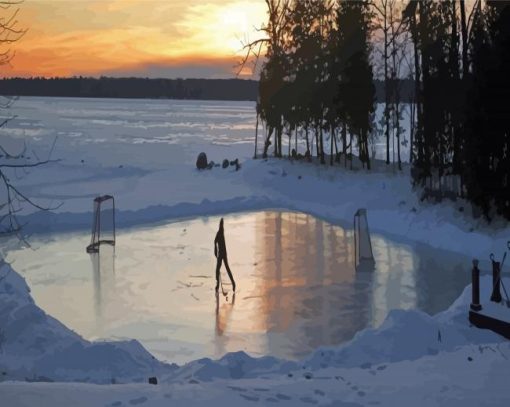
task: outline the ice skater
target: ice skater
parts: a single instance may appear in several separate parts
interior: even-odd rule
[[[222,217],[219,224],[219,228],[214,241],[214,254],[217,259],[216,272],[216,286],[215,290],[218,291],[220,282],[220,270],[222,262],[224,263],[229,277],[232,283],[232,286],[234,293],[236,289],[236,285],[231,272],[228,262],[226,246],[225,242],[223,222],[223,218]]]

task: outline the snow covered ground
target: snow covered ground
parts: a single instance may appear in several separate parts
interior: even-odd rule
[[[23,98],[13,108],[19,118],[2,131],[2,140],[12,148],[22,146],[22,140],[27,140],[31,156],[45,157],[58,135],[52,157],[63,160],[24,174],[13,174],[24,192],[42,204],[63,203],[55,213],[22,213],[19,218],[28,222],[26,232],[40,232],[85,229],[90,227],[92,197],[106,192],[116,195],[119,226],[141,225],[161,220],[271,208],[281,208],[306,212],[333,223],[350,227],[355,210],[366,206],[372,230],[403,241],[416,241],[486,260],[492,251],[499,257],[509,237],[506,221],[489,227],[482,220],[472,219],[469,206],[463,202],[433,205],[420,202],[410,185],[408,169],[400,173],[380,167],[370,173],[281,160],[250,160],[255,120],[251,103]],[[510,398],[508,387],[510,347],[499,336],[469,327],[466,318],[469,290],[448,310],[432,317],[418,311],[392,311],[379,329],[360,332],[351,342],[336,348],[320,349],[301,362],[287,362],[269,358],[254,360],[243,354],[230,354],[218,361],[200,360],[177,369],[156,361],[137,343],[88,343],[39,310],[28,295],[24,281],[5,264],[0,282],[0,326],[2,330],[1,373],[0,395],[7,405],[167,405],[172,399],[176,405],[281,404],[285,405],[314,404],[336,406],[413,404],[422,405],[504,405]],[[210,160],[241,159],[241,170],[215,168],[200,173],[193,166],[199,151],[206,151]],[[10,382],[14,379],[29,380],[86,381],[95,383],[145,381],[149,375],[157,375],[162,385],[134,384],[111,385]],[[485,277],[483,298],[487,298],[489,281]]]
[[[361,206],[368,209],[371,230],[408,241],[413,240],[487,260],[489,252],[499,253],[505,246],[508,236],[507,221],[488,227],[483,220],[472,218],[470,206],[463,202],[435,205],[421,203],[410,185],[408,167],[401,173],[382,166],[368,174],[365,170],[346,171],[333,167],[277,160],[266,162],[259,160],[252,161],[255,120],[253,103],[247,102],[218,102],[52,98],[21,98],[11,110],[19,117],[1,130],[3,145],[21,148],[26,140],[30,158],[46,158],[57,137],[52,157],[63,161],[31,170],[13,174],[24,193],[42,204],[63,204],[55,213],[34,214],[21,219],[27,222],[26,232],[83,229],[90,229],[92,198],[103,193],[114,194],[117,200],[119,226],[142,225],[154,221],[257,209],[280,208],[302,211],[350,228],[354,212]],[[193,167],[199,151],[206,151],[209,159],[218,163],[225,159],[239,158],[243,165],[241,170],[215,168],[209,171],[199,172]]]

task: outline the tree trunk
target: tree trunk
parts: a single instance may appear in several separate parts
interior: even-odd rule
[[[411,102],[410,107],[410,144],[409,161],[412,165],[414,159],[413,155],[414,141],[415,111],[416,98]]]
[[[274,156],[277,157],[278,157],[278,134],[279,128],[277,127],[275,128],[274,137]]]
[[[279,149],[279,153],[278,157],[281,158],[283,156],[282,149],[282,144],[283,128],[284,127],[280,126],[278,136],[279,141],[278,144]]]
[[[325,164],[324,147],[323,134],[323,130],[322,125],[321,123],[320,130],[320,160],[321,164]]]
[[[334,136],[332,126],[330,128],[330,166],[333,166],[333,146],[334,148],[333,142],[333,138]]]
[[[335,161],[338,162],[339,162],[338,146],[337,141],[336,135],[334,129],[332,128],[333,139],[335,148]]]
[[[307,124],[305,128],[306,146],[307,150],[305,155],[309,156],[308,157],[308,161],[311,161],[311,154],[309,138],[308,130],[308,126]]]
[[[398,122],[397,127],[397,131],[396,135],[397,139],[397,152],[398,166],[399,170],[402,170],[401,156],[400,137],[400,126]],[[398,103],[396,105],[397,109],[397,113],[399,107]],[[397,115],[397,120],[399,120],[399,118]]]
[[[423,119],[422,100],[420,82],[421,78],[420,61],[418,38],[418,29],[416,20],[416,16],[413,16],[411,23],[411,27],[414,39],[414,54],[415,76],[415,95],[417,119],[417,124],[415,127],[415,135],[418,139],[417,148],[417,159],[421,166],[423,166],[424,153],[423,140],[423,133],[422,129],[423,123]]]
[[[317,125],[315,128],[315,136],[316,148],[316,152],[317,158],[320,158],[319,145],[319,135]]]
[[[463,78],[466,78],[469,70],[468,55],[468,37],[466,17],[465,4],[465,0],[460,0],[461,21],[462,43],[462,52]]]
[[[368,136],[366,128],[363,132],[363,136],[365,152],[365,156],[367,164],[367,169],[370,170],[371,170],[371,165],[370,158],[368,150]]]
[[[268,133],[267,137],[265,141],[263,154],[263,158],[267,158],[268,154],[268,150],[270,145],[271,145],[271,141],[270,141],[272,134],[274,130],[273,127],[269,126],[268,127]]]
[[[346,142],[347,135],[347,131],[346,124],[343,124],[342,131],[343,152],[344,158],[344,167],[347,168],[347,140]]]
[[[352,138],[352,131],[351,129],[350,138],[350,168],[352,171],[353,165],[352,148],[353,143],[351,142],[353,141]]]
[[[288,155],[290,159],[291,156],[291,150],[292,134],[292,130],[289,131],[288,140]]]
[[[259,116],[257,112],[256,121],[255,138],[255,142],[254,159],[257,159],[257,152],[258,136],[258,132]]]
[[[296,156],[297,158],[298,148],[297,140],[298,132],[298,126],[296,126],[295,131],[295,148]]]
[[[385,99],[385,108],[384,112],[385,120],[386,150],[386,164],[389,165],[390,163],[390,155],[389,151],[390,139],[390,119],[389,114],[390,110],[390,94],[389,89],[388,66],[388,32],[386,10],[386,6],[385,4],[383,20],[384,18],[384,56],[383,54],[384,62],[384,77]]]

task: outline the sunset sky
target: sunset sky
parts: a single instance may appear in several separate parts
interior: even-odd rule
[[[29,30],[23,38],[11,46],[16,54],[10,65],[0,67],[0,76],[70,76],[74,75],[95,76],[103,75],[122,76],[226,78],[234,76],[234,66],[240,58],[241,41],[257,39],[260,35],[253,27],[259,27],[265,20],[265,0],[158,0],[27,0],[19,6],[18,26]],[[0,14],[5,18],[11,11],[0,10]]]

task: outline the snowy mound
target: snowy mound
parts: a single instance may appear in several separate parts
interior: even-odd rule
[[[10,379],[44,381],[78,381],[100,383],[146,381],[149,376],[170,372],[176,368],[158,361],[143,348],[138,341],[114,342],[100,342],[92,343],[85,340],[40,309],[34,302],[30,294],[30,290],[24,279],[5,262],[0,262],[0,370],[2,379]]]
[[[473,344],[497,343],[507,341],[502,337],[491,331],[479,329],[470,325],[468,318],[468,312],[471,299],[471,285],[469,285],[451,307],[443,312],[433,316],[417,310],[392,310],[388,315],[382,325],[375,329],[366,329],[360,332],[348,343],[339,347],[320,348],[304,361],[304,365],[311,368],[323,368],[331,366],[340,367],[367,367],[372,364],[398,362],[406,360],[415,360],[427,355],[434,355],[442,351],[453,351],[460,347]],[[492,277],[486,276],[480,279],[481,293],[481,298],[489,298],[492,285]]]
[[[194,379],[202,381],[210,381],[214,379],[240,379],[260,377],[269,374],[277,374],[286,373],[297,368],[296,362],[285,361],[272,357],[268,357],[254,358],[241,351],[227,354],[222,358],[216,361],[206,358],[200,359],[189,363],[178,369],[170,378],[172,380]]]

